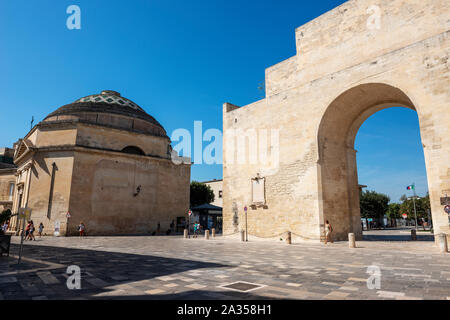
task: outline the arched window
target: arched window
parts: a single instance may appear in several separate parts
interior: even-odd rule
[[[128,146],[121,150],[121,152],[130,154],[141,155],[145,155],[145,154],[142,149],[139,148],[135,146]]]

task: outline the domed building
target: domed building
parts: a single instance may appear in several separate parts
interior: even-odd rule
[[[41,222],[45,225],[44,233],[51,234],[56,230],[62,235],[76,234],[79,223],[83,221],[89,235],[103,235],[149,233],[156,231],[165,231],[184,218],[189,207],[190,161],[174,161],[170,140],[161,124],[132,101],[121,96],[118,92],[106,90],[100,93],[81,98],[54,111],[38,124],[22,139],[15,146],[14,162],[17,167],[13,206],[13,212],[18,212],[20,207],[32,208],[32,219],[37,226]],[[18,230],[17,219],[13,225]]]

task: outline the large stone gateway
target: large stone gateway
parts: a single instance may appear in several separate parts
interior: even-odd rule
[[[32,219],[37,227],[41,221],[45,227],[44,232],[51,235],[56,227],[61,235],[77,233],[77,226],[82,221],[86,224],[88,235],[148,234],[159,230],[165,232],[178,217],[184,217],[189,207],[190,163],[176,165],[172,159],[173,153],[170,140],[161,124],[137,105],[114,91],[105,90],[99,94],[87,96],[56,110],[39,123],[15,146],[14,162],[17,166],[16,183],[13,206],[13,212],[18,212],[20,207],[28,207],[32,209]],[[12,224],[16,230],[20,228],[15,217]]]
[[[297,55],[266,70],[266,98],[243,107],[225,103],[223,111],[224,143],[223,187],[224,193],[223,206],[224,234],[233,234],[248,225],[248,234],[260,237],[276,237],[290,230],[296,237],[319,241],[324,235],[324,221],[329,220],[333,225],[337,239],[346,239],[349,232],[355,233],[358,240],[362,235],[360,220],[359,196],[354,141],[360,125],[374,113],[387,107],[400,106],[417,110],[425,159],[435,235],[442,232],[449,234],[449,221],[441,199],[450,193],[450,114],[449,110],[450,62],[449,2],[444,0],[410,1],[359,0],[348,2],[295,30]],[[240,142],[238,137],[249,137],[249,145],[258,147],[258,156],[267,152],[269,161],[252,160],[252,150],[239,148]],[[246,219],[244,206],[248,206]]]

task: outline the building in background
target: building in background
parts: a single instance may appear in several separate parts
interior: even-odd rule
[[[215,179],[210,181],[200,182],[210,186],[214,193],[214,200],[211,204],[222,208],[223,206],[223,180],[221,179],[219,180]]]
[[[0,148],[0,213],[7,209],[12,209],[13,199],[15,184],[16,177],[15,175],[16,171],[16,167],[13,161],[14,153],[14,149],[8,148]]]
[[[214,227],[219,234],[222,230],[223,221],[222,218],[222,208],[211,204],[203,204],[198,206],[191,208],[192,212],[193,212],[191,220],[191,224],[195,223],[199,223],[203,230],[210,230]]]
[[[77,233],[77,227],[82,220],[86,226],[88,235],[142,234],[166,231],[177,217],[184,216],[189,208],[190,161],[180,163],[172,160],[173,153],[170,140],[161,124],[135,103],[123,97],[117,92],[109,90],[79,99],[54,111],[32,129],[24,138],[20,139],[15,149],[14,162],[17,167],[16,185],[12,204],[13,212],[17,212],[22,206],[32,208],[32,218],[35,224],[44,223],[46,233],[52,234],[54,229],[59,229],[61,235],[72,235]],[[17,218],[11,225],[17,229]]]
[[[192,215],[190,219],[191,229],[194,223],[199,223],[202,227],[203,230],[215,228],[219,234],[222,230],[223,221],[222,218],[222,207],[223,203],[222,184],[222,180],[213,179],[215,180],[200,182],[209,186],[213,190],[214,196],[214,201],[211,203],[207,203],[191,208],[192,212]]]

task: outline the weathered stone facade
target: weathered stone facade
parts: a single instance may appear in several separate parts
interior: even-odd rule
[[[252,179],[259,175],[265,182],[265,204],[248,208],[248,234],[262,237],[274,237],[288,231],[300,238],[318,241],[324,234],[324,222],[329,219],[334,227],[336,239],[346,239],[349,232],[354,232],[358,240],[362,234],[360,220],[359,197],[354,140],[360,126],[369,116],[382,109],[394,106],[403,106],[417,111],[424,150],[434,227],[435,233],[450,233],[448,218],[439,199],[450,192],[450,119],[449,104],[450,2],[443,0],[412,1],[360,0],[348,2],[296,29],[297,55],[266,70],[266,98],[241,108],[225,102],[223,109],[224,143],[224,210],[224,234],[231,234],[244,227],[244,205],[252,205]],[[235,138],[226,134],[234,129],[242,131],[268,129],[278,132],[278,142],[267,147],[268,153],[278,160],[268,163],[239,163],[230,156],[230,145],[236,145]]]
[[[13,193],[15,185],[15,174],[16,170],[15,165],[11,162],[14,154],[14,149],[5,148],[1,148],[0,151],[0,213],[7,209],[12,209],[13,197]]]
[[[179,216],[185,216],[189,206],[190,164],[175,164],[172,160],[172,151],[170,140],[162,126],[152,117],[147,114],[137,105],[113,91],[105,91],[100,94],[86,97],[58,109],[33,128],[19,144],[16,149],[14,162],[18,165],[16,188],[13,208],[15,212],[21,207],[28,207],[32,209],[32,219],[36,225],[43,221],[46,234],[52,234],[56,222],[60,224],[60,235],[76,234],[78,224],[82,221],[86,224],[88,235],[147,234],[157,230],[159,224],[161,232],[169,229],[170,223]]]

